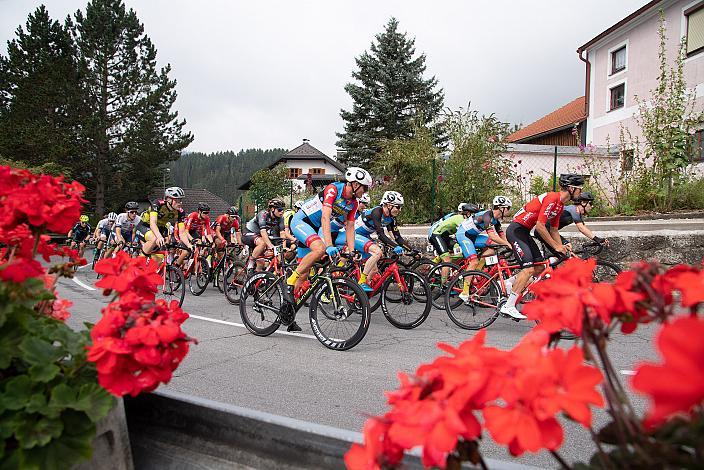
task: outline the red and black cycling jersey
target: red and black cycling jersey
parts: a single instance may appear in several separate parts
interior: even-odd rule
[[[209,215],[205,215],[201,216],[198,211],[190,213],[186,219],[185,226],[188,231],[192,233],[196,233],[202,236],[205,227],[205,234],[211,234],[210,223]]]
[[[218,216],[216,220],[211,226],[214,230],[219,226],[221,230],[221,234],[225,235],[227,233],[228,235],[233,227],[236,231],[240,231],[239,221],[239,217],[233,217],[231,220],[229,214],[224,214],[219,216]]]
[[[564,205],[561,200],[559,192],[548,192],[540,195],[534,198],[515,214],[513,221],[520,224],[528,229],[532,229],[538,221],[543,222],[547,227],[548,223],[554,228],[558,228],[561,215],[563,211]]]

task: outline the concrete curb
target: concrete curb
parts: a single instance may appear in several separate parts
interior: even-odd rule
[[[253,468],[301,469],[344,468],[343,458],[353,442],[362,442],[362,434],[231,405],[167,390],[124,400],[135,468],[169,470]],[[504,461],[485,459],[489,468],[501,470],[531,470],[536,468]],[[405,457],[404,468],[422,468],[417,452]]]

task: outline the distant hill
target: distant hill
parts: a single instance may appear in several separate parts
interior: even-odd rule
[[[242,150],[237,153],[230,151],[206,154],[199,152],[184,153],[179,159],[170,165],[170,178],[174,185],[188,188],[205,189],[234,204],[242,191],[235,189],[245,182],[257,171],[271,164],[289,150],[278,148],[265,150],[259,149],[252,149]]]

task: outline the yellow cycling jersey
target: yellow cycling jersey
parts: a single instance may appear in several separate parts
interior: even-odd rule
[[[169,209],[165,201],[163,200],[158,200],[153,202],[150,208],[145,211],[142,215],[142,222],[149,227],[151,214],[155,214],[157,218],[156,224],[159,229],[166,228],[167,223],[171,222],[181,226],[183,224],[186,212],[182,209]]]

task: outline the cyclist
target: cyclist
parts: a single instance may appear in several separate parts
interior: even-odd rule
[[[266,249],[274,249],[274,244],[270,241],[270,236],[279,237],[285,229],[284,225],[283,214],[285,206],[283,199],[277,197],[269,200],[267,209],[261,211],[252,218],[246,225],[242,237],[242,241],[251,249],[251,254],[247,268],[250,271],[254,269],[254,260],[260,257]],[[259,272],[263,267],[263,261],[257,261],[256,268]]]
[[[206,241],[212,244],[213,240],[210,224],[210,217],[209,219],[210,207],[208,204],[202,202],[198,204],[197,210],[188,215],[185,221],[185,227],[193,239],[204,241]]]
[[[401,255],[404,251],[405,241],[399,231],[396,219],[400,213],[404,203],[403,195],[395,191],[386,191],[383,195],[378,206],[364,211],[355,221],[355,250],[363,253],[363,257],[367,259],[358,283],[367,292],[374,291],[366,282],[368,277],[377,272],[378,268],[377,264],[383,253],[381,248],[370,239],[375,233],[379,241],[392,248],[395,253]],[[341,231],[336,244],[340,245],[340,238],[345,237]],[[394,240],[385,234],[385,229],[394,236]]]
[[[114,212],[110,212],[106,217],[102,219],[97,223],[95,231],[93,237],[98,241],[96,245],[96,251],[101,250],[111,237],[113,227],[117,218],[117,214]]]
[[[593,206],[594,196],[589,192],[581,192],[574,204],[566,205],[561,215],[558,228],[561,229],[573,223],[582,234],[587,238],[599,244],[608,244],[608,240],[596,236],[585,224],[584,219]],[[533,236],[540,241],[552,254],[557,255],[552,249],[550,245],[541,238],[537,233]],[[566,238],[561,236],[562,243],[567,246],[571,250],[571,245]]]
[[[564,256],[568,254],[568,247],[563,245],[558,229],[560,217],[563,211],[565,202],[579,199],[584,181],[583,176],[576,174],[562,174],[559,179],[560,191],[544,193],[534,198],[515,214],[513,219],[507,230],[506,235],[521,266],[528,269],[523,269],[518,274],[512,286],[510,295],[500,311],[516,319],[522,319],[527,318],[516,309],[516,300],[526,287],[532,275],[537,277],[544,269],[544,265],[534,265],[535,262],[543,261],[543,256],[537,244],[530,234],[531,229],[535,228],[535,232],[557,253]]]
[[[135,233],[136,229],[140,222],[140,218],[137,217],[139,207],[137,202],[132,201],[125,203],[125,212],[118,215],[115,225],[114,230],[115,239],[118,245],[121,244],[124,246],[132,243],[136,241]]]
[[[89,218],[87,215],[81,215],[79,220],[68,233],[67,237],[71,239],[70,249],[78,249],[78,255],[80,259],[83,255],[87,240],[92,231],[90,224],[88,224]]]
[[[468,259],[467,270],[475,270],[479,262],[476,250],[492,245],[500,245],[511,246],[506,239],[501,227],[501,223],[506,213],[512,206],[511,200],[505,196],[495,196],[492,202],[492,208],[477,213],[465,219],[458,228],[456,234],[456,240],[462,252],[463,258]],[[465,302],[469,300],[469,284],[465,283],[463,287],[463,291],[459,297]]]
[[[182,208],[182,201],[185,196],[183,189],[179,187],[170,187],[165,190],[164,199],[153,202],[150,208],[143,213],[141,221],[138,227],[137,233],[140,239],[144,242],[142,248],[143,255],[149,256],[155,248],[160,248],[165,244],[165,240],[168,236],[167,223],[171,222],[174,228],[174,232],[179,234],[173,235],[191,250],[192,245],[188,237],[188,232],[185,228],[184,221],[184,211]]]
[[[231,243],[233,228],[234,230],[236,244],[242,244],[238,213],[238,209],[233,206],[228,209],[227,213],[220,215],[214,223],[214,228],[215,242],[218,247],[222,249],[227,243]]]
[[[295,270],[287,280],[288,287],[286,300],[289,304],[293,302],[293,292],[307,277],[310,270],[314,263],[326,254],[332,258],[339,254],[339,250],[335,245],[335,234],[344,228],[346,232],[346,244],[351,253],[354,249],[354,224],[358,206],[358,199],[367,193],[372,181],[371,175],[364,169],[357,167],[349,167],[345,173],[345,182],[337,182],[329,184],[317,195],[304,202],[303,206],[300,211],[295,214],[291,222],[291,228],[293,235],[307,247],[299,251],[299,256],[305,253]],[[299,327],[294,322],[291,326],[295,325],[294,330]]]
[[[457,208],[457,212],[450,213],[445,216],[431,225],[428,234],[428,240],[435,250],[440,259],[445,262],[450,262],[450,257],[449,250],[455,245],[452,237],[464,220],[471,216],[472,213],[476,213],[479,209],[475,204],[469,203],[460,203]]]

